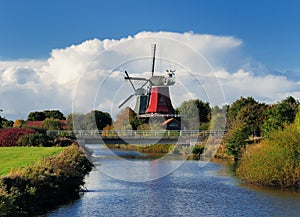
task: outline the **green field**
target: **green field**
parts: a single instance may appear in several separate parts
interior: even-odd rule
[[[0,150],[0,177],[9,173],[11,169],[28,166],[30,164],[38,160],[40,160],[48,156],[54,155],[62,151],[65,148],[59,147],[1,147]]]

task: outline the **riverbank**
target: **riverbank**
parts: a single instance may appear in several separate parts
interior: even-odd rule
[[[92,165],[85,156],[79,146],[75,144],[65,148],[65,149],[57,155],[46,158],[28,166],[28,167],[16,169],[0,179],[0,216],[31,216],[42,213],[59,205],[75,198],[78,198],[80,190],[84,183],[84,178],[92,169]]]
[[[240,161],[237,171],[238,177],[248,183],[277,189],[300,190],[300,134],[295,125],[290,125],[273,133],[270,137],[259,144],[248,148]]]

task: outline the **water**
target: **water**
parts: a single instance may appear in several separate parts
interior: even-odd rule
[[[214,163],[209,163],[204,166],[195,161],[187,161],[182,164],[182,161],[175,160],[151,161],[145,161],[137,160],[133,161],[116,159],[112,153],[99,146],[92,145],[96,159],[96,169],[92,171],[86,180],[86,186],[88,191],[83,194],[80,199],[63,206],[56,210],[46,215],[47,217],[68,216],[89,216],[89,217],[100,216],[216,216],[300,216],[300,193],[276,191],[257,189],[241,185],[225,165]],[[159,177],[168,170],[173,172],[158,179],[142,182],[141,180]],[[128,152],[120,152],[117,154],[126,155]],[[135,182],[127,181],[128,179],[135,180]],[[123,176],[123,180],[119,179]]]

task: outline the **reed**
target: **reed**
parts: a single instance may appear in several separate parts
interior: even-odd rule
[[[249,148],[245,153],[237,169],[237,176],[249,183],[257,185],[261,185],[273,188],[290,189],[298,190],[300,187],[300,134],[295,125],[287,125],[284,129],[273,132],[269,139],[263,141],[259,144]]]

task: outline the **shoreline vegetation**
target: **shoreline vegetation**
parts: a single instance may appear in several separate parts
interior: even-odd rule
[[[65,148],[59,153],[53,156],[49,156],[26,167],[14,169],[6,175],[0,178],[0,216],[31,216],[41,214],[63,203],[78,198],[81,188],[84,184],[84,177],[91,171],[93,166],[85,156],[78,144],[75,143]]]
[[[299,191],[300,187],[300,134],[295,124],[285,126],[284,128],[272,133],[269,138],[253,146],[249,146],[243,155],[239,163],[236,171],[237,177],[243,180],[247,183],[255,185],[262,186],[274,189],[283,189]]]

